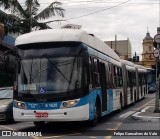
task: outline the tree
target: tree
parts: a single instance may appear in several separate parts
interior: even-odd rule
[[[52,3],[46,8],[42,11],[38,13],[38,9],[40,6],[38,0],[25,0],[24,6],[21,5],[18,1],[19,0],[0,0],[0,7],[3,7],[5,11],[6,10],[10,11],[11,14],[7,14],[6,12],[0,11],[0,23],[1,21],[4,25],[6,35],[8,33],[20,33],[22,34],[30,32],[33,28],[40,29],[45,29],[52,28],[47,25],[48,22],[40,22],[40,20],[44,20],[56,15],[59,16],[64,17],[64,11],[66,11],[62,8],[61,7],[61,3],[59,2],[54,2]]]

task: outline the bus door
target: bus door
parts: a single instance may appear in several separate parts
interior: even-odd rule
[[[105,64],[104,63],[100,63],[100,82],[102,93],[102,111],[106,111],[107,109],[107,98],[106,83],[106,75]]]

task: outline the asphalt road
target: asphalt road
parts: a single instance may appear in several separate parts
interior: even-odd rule
[[[101,139],[160,139],[160,136],[156,135],[157,131],[160,131],[160,122],[155,122],[139,120],[135,120],[131,118],[131,115],[138,111],[139,111],[147,106],[153,106],[155,101],[155,94],[147,94],[146,97],[135,104],[127,107],[120,112],[115,112],[107,116],[100,120],[100,122],[94,127],[92,127],[88,126],[87,122],[62,122],[46,123],[45,126],[41,127],[35,127],[33,123],[31,122],[18,122],[8,123],[6,122],[0,123],[0,130],[5,131],[11,131],[12,135],[16,135],[13,137],[0,137],[1,138],[13,138],[18,139],[16,138],[21,138],[25,139],[32,138],[36,139],[41,138],[51,139],[56,138],[63,138],[68,139],[72,138],[79,139],[85,138],[92,139],[96,138]],[[40,137],[34,136],[30,137],[28,136],[32,134],[39,135],[43,135]],[[126,134],[131,134],[134,133],[134,135],[129,135],[129,136]],[[145,134],[144,136],[144,132],[146,132]],[[20,135],[22,136],[24,137],[20,137]],[[139,136],[136,135],[139,134]]]

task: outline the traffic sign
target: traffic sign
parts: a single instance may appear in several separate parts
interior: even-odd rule
[[[154,52],[154,56],[155,58],[159,57],[160,53],[159,49],[155,49]]]
[[[155,35],[154,40],[156,43],[160,43],[160,34],[156,34],[158,35]]]

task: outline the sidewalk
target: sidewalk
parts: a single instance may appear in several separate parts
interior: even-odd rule
[[[139,112],[137,112],[134,114],[132,116],[133,119],[141,120],[150,121],[160,121],[160,113],[154,113],[155,107],[153,106],[148,106],[146,107]]]

